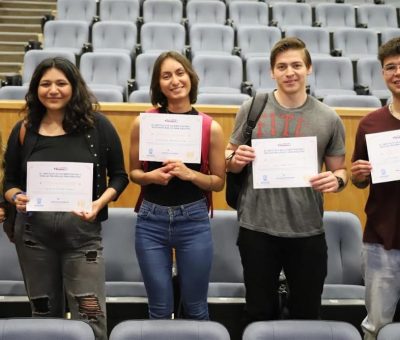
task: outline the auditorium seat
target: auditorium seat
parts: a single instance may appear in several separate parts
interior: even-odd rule
[[[158,55],[163,52],[169,50],[173,50],[181,53],[184,51],[186,34],[184,26],[180,24],[176,23],[150,22],[151,23],[146,23],[141,26],[140,40],[141,40],[140,48],[140,52],[143,53],[149,54],[149,53]]]
[[[183,6],[182,1],[178,0],[145,0],[142,7],[143,13],[143,19],[144,23],[156,22],[173,23],[181,23],[183,16]]]
[[[59,50],[72,51],[76,55],[81,54],[83,46],[89,42],[89,23],[82,21],[56,20],[47,21],[44,27],[44,38],[43,49],[48,50],[55,49]]]
[[[309,77],[309,81],[311,92],[314,96],[321,99],[330,94],[348,94],[355,95],[352,63],[350,59],[346,57],[337,57],[333,58],[329,57],[315,57],[313,60],[313,67],[312,72]]]
[[[246,100],[250,98],[250,96],[246,94],[234,95],[229,94],[213,93],[200,93],[199,95],[198,93],[196,104],[217,105],[240,105]]]
[[[355,14],[355,8],[352,4],[344,3],[321,3],[315,5],[315,18],[316,24],[326,28],[330,31],[333,31],[338,28],[345,27],[356,27]]]
[[[307,3],[297,3],[277,2],[273,2],[271,6],[272,12],[272,16],[271,20],[272,24],[278,26],[282,31],[286,31],[287,28],[293,26],[305,26],[312,27],[312,12],[311,5]]]
[[[390,28],[397,28],[399,27],[397,14],[396,9],[393,5],[381,5],[369,4],[359,5],[357,12],[357,23],[363,25],[368,28],[374,29],[379,32],[383,29]]]
[[[240,49],[240,53],[243,60],[246,60],[253,57],[269,57],[271,49],[277,41],[281,39],[282,34],[279,28],[271,26],[251,25],[245,25],[243,26],[239,26],[237,30],[237,44]]]
[[[400,329],[400,323],[398,322],[394,322],[386,325],[382,327],[379,331],[377,336],[377,340],[397,340],[399,339]]]
[[[18,340],[27,337],[31,340],[53,340],[57,339],[68,340],[95,340],[95,337],[91,327],[83,321],[51,318],[13,318],[11,319],[0,319],[0,339],[5,340]]]
[[[370,95],[327,95],[323,100],[324,103],[332,107],[363,107],[378,108],[382,106],[381,101],[376,96]]]
[[[127,53],[132,59],[135,55],[135,51],[137,40],[137,26],[133,22],[115,21],[101,21],[94,24],[92,30],[92,46],[94,52],[110,52]]]
[[[127,54],[115,52],[89,52],[82,55],[79,68],[83,78],[88,86],[96,96],[96,89],[108,89],[110,90],[119,91],[126,100],[128,96],[128,82],[131,78],[131,59]]]
[[[398,37],[400,37],[400,28],[387,28],[381,30],[381,43],[383,44],[390,40],[391,39]]]
[[[192,58],[198,55],[204,54],[227,55],[232,55],[234,47],[234,31],[232,27],[224,25],[213,24],[207,23],[209,24],[196,24],[190,27],[189,32],[189,39],[191,56]]]
[[[84,21],[90,24],[93,20],[97,13],[96,4],[96,0],[57,0],[57,20],[80,21]]]
[[[229,334],[225,328],[219,323],[211,321],[189,320],[131,320],[120,323],[114,328],[110,335],[110,340],[164,340],[168,339],[179,340],[187,340],[191,339],[195,340],[230,340]]]
[[[382,66],[380,62],[377,58],[361,58],[357,63],[357,74],[358,84],[364,87],[368,87],[370,94],[375,96],[384,101],[385,101],[392,95],[388,89],[383,79],[382,72]]]
[[[138,0],[101,0],[99,4],[99,17],[101,21],[114,21],[121,22],[126,21],[132,23],[136,23],[139,17],[140,9],[140,4]]]
[[[338,28],[333,34],[333,46],[334,50],[340,50],[342,56],[350,58],[352,61],[356,61],[361,58],[371,57],[376,58],[378,54],[378,37],[377,32],[371,29],[359,28]]]
[[[258,339],[267,340],[320,340],[324,339],[335,340],[361,340],[361,336],[355,327],[350,324],[344,322],[340,322],[317,320],[280,320],[278,321],[263,321],[251,323],[245,330],[243,336],[243,340],[254,340]]]
[[[206,23],[211,24],[217,24],[224,25],[226,22],[226,7],[224,2],[220,1],[201,0],[197,1],[188,1],[186,8],[186,16],[189,29],[193,24],[204,24]]]
[[[269,22],[268,17],[268,6],[265,2],[247,1],[231,1],[228,6],[228,10],[229,16],[228,18],[232,25],[236,29],[243,25],[263,25],[268,26]]]
[[[271,77],[270,61],[269,57],[252,57],[247,60],[246,65],[246,81],[251,82],[253,92],[272,92],[276,87],[276,83]]]

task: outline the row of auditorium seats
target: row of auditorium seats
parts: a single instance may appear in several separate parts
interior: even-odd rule
[[[167,339],[182,340],[231,340],[225,327],[217,322],[209,321],[181,320],[129,320],[119,324],[111,331],[110,340],[163,340]],[[254,340],[258,339],[269,340],[291,340],[295,338],[299,340],[361,340],[361,336],[354,327],[345,322],[293,320],[273,321],[254,322],[247,327],[243,335],[242,340]],[[31,340],[51,340],[55,339],[74,340],[94,340],[94,336],[89,326],[81,321],[57,319],[20,319],[0,319],[0,340],[11,340],[20,339],[28,333]],[[376,340],[397,340],[400,329],[400,323],[391,323],[381,328]]]
[[[328,273],[325,283],[322,298],[322,317],[328,319],[346,321],[358,327],[365,315],[364,296],[364,289],[361,271],[361,224],[357,217],[351,213],[327,211],[324,215],[324,223],[328,248]],[[106,290],[109,324],[114,325],[122,320],[132,318],[147,318],[146,305],[147,297],[134,249],[134,244],[136,215],[131,208],[109,208],[109,220],[103,223],[102,231],[106,269]],[[211,224],[214,246],[214,254],[208,296],[211,319],[222,322],[229,330],[231,334],[237,334],[239,330],[239,319],[244,302],[245,292],[241,262],[236,242],[239,227],[235,211],[216,210],[211,220]],[[0,233],[0,305],[23,306],[27,300],[24,286],[14,246],[9,242],[4,233]],[[3,308],[0,317],[13,317],[11,311],[19,308]]]
[[[286,2],[276,1],[268,3],[260,1],[234,1],[226,5],[221,1],[189,1],[185,7],[181,0],[146,0],[141,7],[139,0],[101,0],[97,11],[96,0],[57,0],[57,20],[81,20],[90,23],[94,20],[100,20],[104,21],[113,20],[119,21],[124,20],[132,22],[167,22],[182,23],[185,16],[189,25],[198,22],[215,20],[215,23],[223,24],[228,20],[235,27],[245,24],[273,25],[283,27],[290,25],[302,25],[311,26],[316,24],[324,26],[332,26],[329,22],[337,20],[338,14],[346,19],[347,25],[354,27],[358,25],[373,27],[398,27],[398,16],[395,5],[387,4],[378,5],[367,3],[356,6],[350,3],[343,4],[331,3],[314,3],[314,8],[310,3]]]
[[[274,90],[275,84],[270,75],[269,57],[265,56],[253,57],[247,60],[244,68],[241,57],[230,55],[196,55],[191,62],[200,78],[198,104],[224,104],[239,105],[256,91],[263,92]],[[79,66],[84,79],[99,100],[117,102],[124,101],[150,103],[149,90],[150,82],[153,66],[158,54],[139,54],[135,60],[135,79],[130,81],[130,89],[127,85],[131,77],[131,60],[128,55],[121,53],[99,53],[89,52],[82,55]],[[365,94],[369,93],[375,97],[359,97],[353,102],[370,108],[372,99],[376,102],[372,107],[380,106],[378,98],[383,102],[389,98],[390,94],[385,85],[381,75],[381,66],[377,58],[365,58],[358,60],[354,68],[351,60],[346,57],[330,57],[314,56],[313,61],[313,71],[308,80],[311,94],[320,99],[324,99],[329,95],[350,95]],[[30,50],[25,54],[22,86],[3,86],[0,90],[0,99],[23,99],[27,91],[32,73],[38,63],[46,57],[63,56],[75,63],[74,53],[55,49],[53,50]],[[354,71],[357,75],[355,81]]]

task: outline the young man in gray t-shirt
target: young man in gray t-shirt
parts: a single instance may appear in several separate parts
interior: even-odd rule
[[[299,319],[319,319],[322,289],[327,270],[327,248],[322,224],[323,208],[323,193],[340,191],[345,187],[347,180],[345,161],[345,135],[343,123],[336,112],[306,93],[306,80],[312,69],[310,56],[303,42],[296,38],[285,38],[276,43],[271,53],[271,76],[276,82],[277,89],[270,94],[266,105],[252,134],[252,139],[316,136],[318,153],[318,174],[310,178],[310,187],[262,189],[254,189],[251,168],[248,172],[248,176],[238,203],[238,216],[241,228],[239,232],[238,243],[243,266],[246,291],[246,311],[245,324],[254,321],[275,319],[279,317],[278,291],[280,271],[284,270],[289,287],[288,313],[290,318]],[[238,173],[255,159],[254,149],[246,144],[242,134],[251,102],[247,101],[241,107],[236,117],[235,126],[226,150],[227,160],[227,171]],[[326,171],[321,172],[324,163]]]

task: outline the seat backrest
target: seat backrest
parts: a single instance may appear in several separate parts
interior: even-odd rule
[[[131,77],[131,58],[127,55],[122,53],[102,52],[89,52],[82,55],[80,62],[80,71],[87,84],[98,84],[117,85],[126,88],[128,79]]]
[[[383,44],[390,40],[390,39],[395,38],[400,36],[400,28],[386,28],[381,30],[381,43]]]
[[[270,26],[246,26],[248,25],[238,27],[237,32],[237,43],[241,50],[242,55],[245,59],[247,54],[256,53],[264,53],[268,55],[272,49],[274,45],[281,37],[281,32],[279,28]]]
[[[92,329],[88,324],[83,321],[77,320],[72,320],[49,318],[14,318],[10,319],[1,319],[0,321],[1,339],[22,339],[28,336],[30,340],[52,340],[56,339],[71,340],[95,340],[94,334]]]
[[[368,86],[370,90],[388,90],[382,76],[382,67],[380,61],[376,58],[361,58],[357,63],[357,73],[358,83],[364,86]]]
[[[400,323],[398,322],[394,322],[385,325],[379,330],[377,336],[376,340],[396,340],[399,338],[400,330]]]
[[[193,57],[192,64],[199,77],[199,90],[205,87],[222,88],[228,88],[235,89],[240,91],[241,84],[243,79],[243,67],[241,58],[237,56],[207,55],[201,55]]]
[[[105,261],[106,273],[106,282],[143,282],[142,277],[135,253],[135,235],[136,215],[133,208],[114,208],[109,208],[109,216],[107,220],[102,223],[102,234],[104,250],[103,251]]]
[[[114,327],[110,335],[110,340],[163,340],[167,339],[182,340],[194,339],[199,340],[230,340],[229,334],[225,327],[216,322],[210,321],[188,320],[181,320],[177,319],[175,320],[131,320],[120,323]]]
[[[359,218],[354,214],[346,212],[325,211],[323,219],[326,240],[328,248],[328,272],[325,283],[334,284],[362,284],[361,263],[362,239],[362,228]]]
[[[73,20],[84,21],[88,23],[91,23],[96,15],[96,0],[57,0],[57,20]]]
[[[155,61],[159,55],[155,54],[149,54],[143,53],[145,54],[139,54],[136,59],[135,66],[135,78],[137,85],[139,89],[145,87],[149,88],[151,81],[152,74]]]
[[[290,26],[286,28],[286,37],[292,36],[300,38],[306,44],[307,48],[311,55],[316,54],[323,54],[330,55],[330,43],[329,32],[327,29],[320,27],[290,27]]]
[[[189,34],[189,39],[192,55],[195,55],[199,53],[209,53],[232,54],[234,46],[234,29],[230,26],[214,24],[196,24],[191,26]]]
[[[253,57],[248,59],[246,65],[246,80],[253,84],[253,89],[257,91],[259,88],[266,89],[275,89],[276,85],[275,81],[271,78],[270,71],[271,71],[270,64],[270,59],[267,57]]]
[[[92,30],[92,43],[94,52],[104,51],[111,50],[117,50],[125,52],[133,56],[137,40],[137,28],[135,24],[131,22],[126,22],[120,21],[116,22],[112,21],[101,21],[94,24]]]
[[[366,24],[368,28],[380,28],[385,27],[398,28],[398,24],[396,8],[392,5],[380,5],[378,6],[374,4],[365,4],[359,6],[357,13],[357,19],[358,23],[362,24]]]
[[[311,320],[282,320],[278,321],[263,321],[251,323],[245,330],[243,336],[243,340],[252,340],[256,339],[271,340],[319,340],[323,339],[338,340],[361,340],[361,337],[357,329],[349,323],[333,321]]]
[[[75,54],[78,54],[81,50],[84,44],[89,41],[89,23],[82,21],[77,21],[57,20],[55,21],[48,21],[44,26],[44,49],[53,48],[69,48],[74,51]]]
[[[214,246],[214,250],[212,268],[210,276],[210,283],[217,282],[222,282],[243,283],[243,275],[240,255],[236,244],[239,228],[236,211],[226,210],[215,210],[213,219],[210,219]]]
[[[143,19],[145,23],[152,22],[180,23],[182,21],[183,13],[183,6],[182,1],[178,0],[146,0],[143,4]]]
[[[294,26],[307,26],[311,27],[312,23],[312,12],[311,5],[307,3],[296,3],[278,2],[274,2],[272,6],[272,20],[276,22],[279,27]]]
[[[241,25],[265,25],[267,26],[269,22],[268,17],[268,6],[265,2],[243,1],[234,1],[229,4],[229,17],[233,22],[233,26],[238,27]]]
[[[99,15],[101,21],[119,21],[117,22],[127,21],[133,23],[135,23],[139,16],[140,5],[138,0],[101,0],[99,6]]]
[[[74,64],[76,63],[75,54],[70,51],[59,50],[53,49],[55,50],[30,50],[25,53],[24,58],[22,81],[24,85],[29,85],[32,76],[34,71],[39,63],[43,61],[44,59],[58,57],[62,57],[68,60]]]
[[[316,22],[320,23],[322,27],[356,27],[355,18],[355,7],[351,4],[341,4],[337,3],[333,4],[327,3],[315,4],[315,16]]]
[[[352,64],[350,59],[346,57],[337,57],[333,58],[329,57],[315,57],[313,60],[313,69],[311,75],[309,76],[309,80],[311,87],[311,91],[325,89],[333,89],[354,90],[353,69]]]
[[[376,96],[370,95],[328,95],[324,97],[323,102],[328,105],[334,107],[363,107],[378,108],[382,106],[381,102]]]
[[[188,20],[189,26],[200,23],[207,23],[220,24],[224,25],[226,21],[226,7],[224,2],[220,1],[198,0],[200,1],[191,1],[187,3],[186,10],[186,16]]]
[[[366,57],[364,56],[371,55],[376,56],[378,53],[378,37],[377,32],[371,29],[355,28],[338,28],[333,34],[333,43],[334,49],[342,50],[342,56],[347,56],[353,59],[358,59],[359,56]],[[356,58],[352,57],[355,56]]]
[[[185,45],[185,29],[182,25],[175,23],[161,23],[152,22],[146,23],[141,27],[141,45],[143,53],[160,53],[167,50],[173,50],[182,53]],[[144,3],[147,3],[148,0]]]

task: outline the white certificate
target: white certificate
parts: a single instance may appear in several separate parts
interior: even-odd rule
[[[318,173],[317,140],[314,135],[313,137],[274,138],[270,139],[252,139],[252,146],[255,150],[256,157],[252,164],[253,174],[253,185],[255,189],[274,188],[310,187],[309,178]]]
[[[27,205],[27,211],[71,211],[75,210],[80,211],[91,212],[92,208],[93,164],[89,163],[65,162],[27,162],[27,195],[30,200]]]
[[[166,114],[140,113],[140,119],[139,160],[144,161],[157,161],[162,162],[168,159],[179,160],[185,163],[200,163],[201,159],[202,116],[198,115],[178,114]]]
[[[365,134],[369,160],[372,166],[371,177],[373,184],[393,181],[400,180],[400,130],[393,130],[391,131],[369,134]]]

